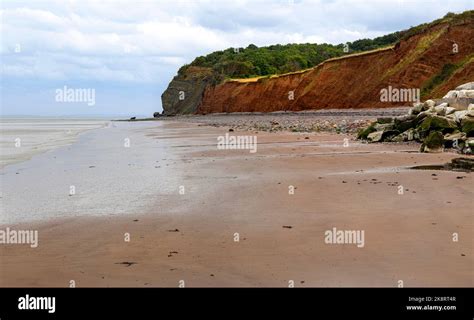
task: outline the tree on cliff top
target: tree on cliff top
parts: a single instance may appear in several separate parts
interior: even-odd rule
[[[474,11],[468,11],[458,14],[448,13],[443,18],[407,29],[372,39],[362,39],[344,44],[335,45],[329,44],[288,44],[284,45],[278,44],[260,48],[252,43],[245,48],[231,48],[221,51],[216,51],[205,56],[197,57],[191,64],[181,67],[178,73],[182,74],[191,66],[210,68],[216,73],[221,75],[225,78],[245,78],[293,72],[313,67],[330,58],[338,57],[347,54],[373,50],[395,44],[399,41],[422,32],[435,24],[444,23],[455,23],[467,19],[473,19]]]

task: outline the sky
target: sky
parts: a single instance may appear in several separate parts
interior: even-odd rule
[[[1,21],[0,70],[1,115],[32,115],[55,116],[88,115],[150,116],[156,111],[161,111],[161,95],[181,65],[191,62],[195,57],[231,47],[245,47],[252,43],[258,46],[293,43],[328,43],[337,44],[364,38],[371,38],[407,28],[442,17],[448,12],[460,12],[474,9],[474,0],[277,0],[273,1],[245,0],[128,1],[114,0],[13,1],[1,0],[0,17]]]

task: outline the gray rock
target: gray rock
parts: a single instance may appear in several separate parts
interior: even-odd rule
[[[414,103],[413,107],[409,110],[412,112],[410,113],[414,115],[418,114],[423,111],[423,103],[417,102],[419,103]]]
[[[474,148],[474,138],[470,138],[470,139],[466,141],[466,145],[470,147],[470,148]]]
[[[443,95],[443,99],[453,99],[458,97],[458,91],[456,90],[453,90],[449,91],[444,97]]]
[[[436,131],[432,131],[425,139],[421,147],[421,151],[426,152],[441,152],[444,145],[444,138],[442,134],[440,132]]]
[[[382,131],[376,131],[371,133],[367,136],[367,140],[371,142],[378,142],[382,140],[382,137],[384,132]]]
[[[460,123],[462,120],[467,114],[467,110],[462,110],[464,111],[455,111],[454,113],[455,121],[458,123]]]
[[[456,90],[474,90],[474,82],[468,82],[468,83],[461,85],[457,87],[456,86]]]
[[[474,90],[462,90],[458,91],[457,97],[460,98],[474,98]]]
[[[207,86],[215,81],[216,74],[209,68],[195,67],[189,67],[189,68],[179,73],[175,76],[161,96],[164,115],[187,114],[195,113],[201,103],[204,92]]]
[[[457,110],[466,110],[470,104],[474,103],[474,98],[462,97],[457,97],[455,98],[450,98],[436,99],[436,105],[438,105],[442,103],[448,103],[449,107],[453,107]]]
[[[374,126],[375,130],[380,131],[388,130],[392,129],[393,125],[394,124],[389,123],[385,123],[381,124],[382,123],[376,123]]]
[[[436,103],[434,102],[436,101],[429,99],[431,100],[426,100],[423,105],[424,105],[424,110],[428,110],[430,108],[434,107]]]
[[[466,134],[462,132],[457,132],[453,133],[444,135],[444,140],[452,141],[459,140],[465,140],[466,138]]]
[[[436,114],[443,116],[446,114],[446,109],[448,106],[448,104],[447,103],[443,103],[434,107],[434,112],[435,110]]]
[[[391,139],[391,141],[396,142],[410,141],[414,140],[416,131],[412,128],[411,128]]]
[[[456,110],[455,108],[451,107],[446,107],[445,112],[446,116],[447,115],[453,114]]]

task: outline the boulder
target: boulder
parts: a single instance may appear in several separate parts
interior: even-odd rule
[[[431,115],[431,114],[426,111],[422,111],[424,112],[420,112],[417,116],[416,114],[416,118],[417,122],[421,122],[426,116]]]
[[[459,92],[458,90],[457,97],[460,98],[474,98],[474,90],[460,90]]]
[[[462,132],[457,131],[455,132],[444,135],[444,140],[452,141],[459,140],[465,140],[466,138],[466,134]]]
[[[367,139],[368,141],[373,142],[378,142],[382,140],[383,134],[385,132],[381,131],[376,131],[369,134],[368,133]]]
[[[421,151],[424,152],[441,152],[444,145],[444,138],[442,134],[440,132],[436,131],[432,131],[424,140],[424,141],[421,147]]]
[[[465,146],[464,142],[466,138],[466,134],[462,132],[456,131],[456,132],[449,134],[444,135],[444,146],[448,148],[456,148],[461,149]]]
[[[456,90],[453,90],[449,91],[444,97],[443,95],[443,99],[453,99],[458,97],[458,91]]]
[[[368,135],[373,132],[377,130],[374,128],[374,124],[372,124],[366,128],[359,131],[358,135],[358,139],[368,140]]]
[[[474,148],[474,139],[469,139],[466,141],[466,145],[470,147],[471,149]]]
[[[419,122],[421,118],[419,118],[416,116],[405,116],[403,117],[395,118],[394,121],[393,129],[397,130],[398,131],[403,132],[411,128],[414,128]]]
[[[473,137],[474,135],[474,117],[470,117],[466,116],[461,121],[461,131],[465,133],[467,136],[468,137]]]
[[[435,116],[427,116],[423,121],[419,127],[420,129],[424,131],[431,130],[451,130],[451,131],[457,128],[456,122],[445,117]]]
[[[454,113],[456,110],[455,108],[451,107],[446,107],[445,111],[445,115],[449,115]]]
[[[461,85],[455,88],[457,89],[454,90],[474,90],[474,82],[468,82],[468,83]]]
[[[411,128],[401,133],[391,139],[391,141],[396,142],[410,141],[414,140],[416,135],[416,131],[412,128]]]
[[[436,114],[443,116],[446,114],[446,108],[448,107],[448,103],[441,103],[441,104],[434,107],[434,112],[435,110]]]
[[[464,111],[458,111],[454,112],[455,121],[458,123],[461,123],[462,119],[467,115],[467,110],[462,110]]]
[[[393,123],[393,118],[389,117],[383,117],[381,118],[377,118],[377,121],[376,122],[380,124],[388,124]]]
[[[461,153],[472,154],[474,149],[474,82],[470,82],[448,92],[443,99],[428,100],[423,103],[414,103],[412,108],[410,108],[408,115],[392,118],[380,118],[374,123],[359,132],[358,138],[366,139],[372,142],[386,141],[399,142],[416,140],[423,141],[421,148],[421,152],[436,152],[441,150],[443,146],[457,149]]]
[[[473,171],[474,169],[474,159],[470,158],[454,158],[456,159],[452,159],[450,164],[448,164],[448,167],[452,170],[457,170],[455,169],[466,171]]]
[[[428,110],[430,108],[434,107],[436,103],[434,102],[436,101],[429,99],[431,100],[426,100],[423,104],[423,110]]]
[[[414,103],[412,108],[410,110],[410,114],[416,115],[423,111],[423,108],[424,104],[419,102],[418,103]]]
[[[443,103],[448,103],[450,107],[452,107],[456,109],[457,110],[466,110],[470,104],[474,103],[474,98],[461,97],[458,97],[454,98],[450,98],[436,99],[436,105],[439,105]]]
[[[393,128],[393,124],[391,123],[376,123],[374,126],[374,127],[376,131],[380,131],[389,130]]]

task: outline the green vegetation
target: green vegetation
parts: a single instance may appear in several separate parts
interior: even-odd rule
[[[178,73],[183,74],[190,66],[209,68],[217,74],[221,75],[223,79],[228,78],[248,78],[293,72],[313,67],[330,58],[340,57],[344,55],[373,50],[393,45],[406,38],[421,33],[436,24],[448,22],[453,23],[474,18],[474,11],[467,11],[460,14],[449,13],[442,18],[428,24],[423,24],[404,31],[395,32],[390,34],[372,39],[362,39],[350,43],[337,45],[327,44],[301,44],[273,45],[259,48],[255,45],[251,44],[245,48],[230,48],[203,56],[197,57],[191,64],[182,66]],[[436,31],[433,35],[440,35]]]
[[[437,74],[428,80],[424,85],[421,90],[421,98],[428,96],[437,86],[443,83],[449,79],[454,74],[463,68],[466,64],[471,62],[474,58],[474,54],[469,56],[462,61],[458,63],[454,64],[449,63],[444,65],[441,71]]]
[[[428,32],[421,37],[417,44],[416,48],[413,50],[400,61],[385,73],[385,77],[391,76],[397,73],[401,70],[405,68],[414,61],[426,51],[430,48],[432,43],[436,41],[441,35],[442,33],[446,32],[446,28],[440,28],[439,30],[431,31],[433,32]]]
[[[470,10],[459,14],[449,12],[445,16],[441,18],[428,23],[421,24],[417,26],[409,28],[408,30],[404,31],[401,37],[402,40],[406,39],[415,35],[423,33],[428,29],[438,24],[443,23],[457,24],[466,20],[470,20],[474,19],[474,10]]]
[[[398,33],[394,33],[380,38],[358,40],[352,43],[347,44],[348,50],[344,50],[345,44],[334,45],[328,44],[300,44],[274,45],[266,47],[258,47],[252,44],[245,48],[230,48],[223,51],[217,51],[205,56],[198,57],[189,65],[183,66],[180,70],[182,73],[188,66],[195,66],[212,68],[216,72],[222,74],[228,78],[249,78],[268,75],[289,73],[313,67],[326,60],[331,58],[338,57],[351,53],[366,51],[393,44],[398,38]]]
[[[368,135],[373,132],[378,131],[375,128],[375,123],[372,124],[366,128],[365,129],[361,129],[358,133],[357,138],[360,139],[367,140]]]
[[[450,77],[457,68],[458,67],[454,64],[449,63],[444,65],[440,73],[436,75],[427,81],[427,82],[423,87],[421,91],[421,97],[423,98],[429,94],[435,87],[442,83]]]

